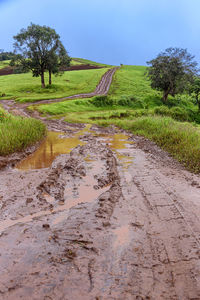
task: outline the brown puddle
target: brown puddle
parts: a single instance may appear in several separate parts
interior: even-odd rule
[[[57,156],[61,154],[66,154],[70,153],[72,149],[79,145],[83,145],[87,143],[82,141],[79,138],[80,134],[83,134],[85,130],[88,130],[88,127],[70,136],[66,137],[65,137],[63,132],[53,132],[49,131],[45,140],[44,141],[36,151],[18,164],[16,166],[17,169],[22,170],[38,169],[45,168],[49,167]]]
[[[102,143],[108,144],[109,148],[113,151],[114,151],[118,159],[122,164],[124,168],[126,168],[131,164],[133,160],[133,156],[129,156],[129,148],[128,150],[129,145],[133,145],[134,142],[128,140],[128,135],[121,133],[117,133],[113,135],[111,135],[101,134],[96,136],[102,137]]]
[[[69,154],[73,148],[79,145],[85,145],[87,142],[81,140],[80,137],[85,134],[89,133],[99,138],[102,143],[106,145],[113,151],[114,151],[117,157],[122,164],[125,169],[132,163],[133,157],[129,156],[129,145],[134,143],[128,140],[128,135],[121,133],[117,133],[112,135],[106,134],[97,133],[94,131],[90,130],[91,125],[87,124],[85,128],[75,133],[73,133],[67,136],[62,132],[48,132],[47,137],[37,150],[22,161],[17,164],[16,168],[20,170],[25,170],[46,168],[50,166],[56,157],[61,154]],[[88,162],[90,159],[88,156]]]

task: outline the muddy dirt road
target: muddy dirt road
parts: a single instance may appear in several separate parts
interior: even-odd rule
[[[151,142],[122,132],[116,132],[115,128],[105,129],[94,126],[90,128],[76,125],[64,124],[57,144],[51,142],[52,134],[39,153],[33,154],[15,168],[10,168],[0,172],[0,284],[0,299],[12,300],[23,299],[45,300],[49,299],[80,300],[121,300],[162,299],[195,300],[200,299],[200,266],[199,262],[200,252],[199,244],[200,222],[200,178],[184,170]],[[66,154],[62,154],[55,158],[54,154],[62,153],[64,139],[67,145],[73,143],[73,149]],[[44,161],[48,164],[41,165]]]
[[[39,118],[46,123],[49,131],[48,136],[33,154],[33,149],[27,149],[25,153],[14,154],[8,158],[0,158],[0,167],[8,167],[0,172],[0,300],[62,300],[188,300],[200,300],[200,177],[184,170],[164,152],[150,142],[114,128],[103,129],[99,127],[80,124],[68,124],[62,120],[46,120],[34,112],[35,117]],[[19,105],[10,100],[1,102],[8,111],[24,116],[29,116],[25,104]],[[109,83],[112,79],[112,74],[107,73],[107,79],[102,81],[96,90],[96,95],[108,91]],[[15,163],[26,156],[22,162]]]

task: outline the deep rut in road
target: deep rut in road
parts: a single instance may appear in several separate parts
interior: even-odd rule
[[[58,156],[49,168],[23,171],[15,169],[5,170],[0,173],[0,196],[1,202],[0,243],[1,247],[0,266],[0,299],[47,299],[86,300],[163,299],[200,299],[199,275],[199,248],[200,178],[184,170],[162,151],[151,142],[125,133],[124,147],[117,146],[118,140],[114,138],[117,132],[115,128],[103,129],[93,125],[90,130],[83,132],[79,139],[86,144],[73,149],[70,153]],[[81,129],[73,125],[71,135]],[[113,149],[110,140],[112,136],[117,148]],[[70,125],[65,124],[68,131]]]

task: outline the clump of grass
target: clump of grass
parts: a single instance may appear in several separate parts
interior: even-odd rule
[[[165,116],[169,116],[176,120],[181,121],[190,121],[190,117],[189,114],[185,108],[181,107],[173,106],[175,107],[169,108],[168,107],[163,105],[163,106],[156,107],[154,110],[154,113],[157,115]]]
[[[0,156],[5,156],[14,152],[21,151],[37,142],[38,141],[43,138],[46,133],[46,128],[44,124],[40,121],[35,119],[29,118],[15,117],[5,112],[4,110],[0,109]]]
[[[114,124],[126,130],[130,130],[134,134],[143,136],[155,142],[159,146],[170,153],[171,155],[184,165],[187,169],[196,173],[200,173],[200,131],[199,127],[186,122],[184,123],[176,121],[169,117],[141,117],[131,120],[97,120],[96,122],[100,125],[106,126],[112,124]]]

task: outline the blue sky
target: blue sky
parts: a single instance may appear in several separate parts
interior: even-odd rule
[[[176,47],[187,48],[189,52],[195,56],[197,61],[200,62],[200,0],[0,0],[0,49],[8,50],[12,50],[13,40],[13,35],[17,34],[21,28],[26,28],[31,22],[42,25],[47,25],[55,29],[59,34],[64,45],[72,57],[80,57],[110,64],[123,64],[145,65],[147,61],[153,58],[161,51],[171,46]]]

